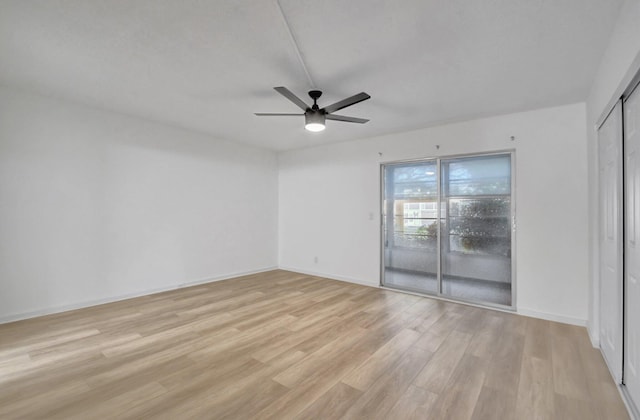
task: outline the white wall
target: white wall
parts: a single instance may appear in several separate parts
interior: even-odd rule
[[[471,121],[398,134],[281,153],[279,157],[279,228],[280,267],[373,285],[379,284],[379,213],[379,163],[387,161],[511,149],[515,149],[517,225],[517,306],[520,313],[580,324],[586,323],[588,294],[587,160],[584,103]]]
[[[596,125],[601,122],[603,114],[612,108],[615,102],[621,95],[633,76],[640,68],[640,0],[627,0],[623,5],[618,19],[601,62],[588,99],[586,104],[587,118],[589,183],[589,220],[590,268],[589,330],[593,343],[598,344],[599,316],[599,284],[598,205],[598,170]]]
[[[277,266],[277,159],[275,153],[213,139],[207,136],[135,118],[7,89],[0,87],[0,321],[159,290],[178,287],[182,284],[261,270]]]

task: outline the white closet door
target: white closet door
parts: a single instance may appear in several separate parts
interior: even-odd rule
[[[624,104],[625,172],[626,193],[625,198],[625,322],[625,347],[624,380],[628,393],[637,407],[640,407],[640,242],[640,98],[640,88],[636,88],[635,92],[628,96]]]
[[[621,383],[623,362],[622,358],[623,340],[622,342],[623,327],[622,318],[623,288],[622,227],[622,105],[618,103],[598,131],[600,184],[599,192],[600,214],[600,346],[607,363],[617,383]]]

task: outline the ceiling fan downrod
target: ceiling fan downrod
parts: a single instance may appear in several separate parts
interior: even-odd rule
[[[315,111],[319,110],[319,106],[317,105],[317,101],[322,95],[322,91],[318,90],[312,90],[308,92],[309,96],[313,99],[314,103],[311,109]]]

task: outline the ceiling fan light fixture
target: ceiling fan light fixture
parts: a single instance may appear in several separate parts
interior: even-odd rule
[[[324,124],[314,123],[308,123],[305,125],[305,129],[312,132],[318,132],[322,131],[326,128]]]
[[[326,128],[325,125],[325,115],[319,112],[305,112],[305,129],[312,132],[318,132],[322,131]]]

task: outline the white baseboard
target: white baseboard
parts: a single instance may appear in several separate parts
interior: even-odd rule
[[[516,313],[521,315],[558,322],[573,325],[586,327],[587,323],[587,319],[583,319],[536,311],[525,308],[518,308]],[[279,269],[315,276],[357,284],[366,286],[379,288],[381,286],[372,282],[366,282],[358,279],[337,275],[311,271],[294,267],[283,266],[279,266]],[[593,337],[590,336],[591,338],[593,343]],[[450,301],[452,300],[444,299]]]
[[[599,334],[598,336],[597,332],[592,332],[592,329],[587,324],[587,329],[589,337],[593,347],[596,348],[600,348],[599,341]]]
[[[573,325],[587,327],[587,320],[578,318],[570,317],[562,315],[555,314],[542,312],[525,308],[518,307],[517,312],[518,314],[535,318],[558,322]]]
[[[219,281],[278,269],[314,276],[356,284],[370,287],[379,288],[379,284],[345,276],[319,272],[294,267],[282,266],[272,266],[259,269],[241,272],[229,273],[223,275],[190,281],[183,283],[161,288],[146,290],[128,294],[113,296],[101,299],[79,302],[72,304],[46,308],[38,310],[15,314],[0,316],[0,324],[74,310],[153,294],[176,289]],[[559,322],[574,325],[583,326],[587,326],[587,321],[582,319],[541,312],[524,308],[518,308],[517,313],[521,315]],[[596,348],[597,346],[597,339],[589,332],[590,339]]]
[[[636,420],[640,420],[640,414],[634,404],[629,394],[627,389],[624,385],[620,384],[618,380],[614,376],[604,352],[600,349],[598,349],[601,354],[611,378],[619,392],[620,395],[629,415],[630,419]]]
[[[12,322],[36,317],[49,315],[83,308],[105,304],[158,293],[193,286],[225,280],[238,277],[279,269],[275,266],[253,270],[226,274],[217,276],[194,280],[183,283],[155,289],[149,289],[142,291],[127,294],[80,302],[67,305],[63,305],[15,314],[0,316],[0,324]]]
[[[303,269],[292,267],[282,266],[277,267],[282,270],[290,271],[298,273],[303,274],[335,280],[367,286],[371,287],[380,288],[379,284],[372,282],[368,282],[358,279],[337,275],[318,272],[311,271]]]
[[[618,385],[617,387],[619,391],[623,401],[627,409],[630,418],[636,420],[640,420],[640,412],[635,405],[625,386]]]

